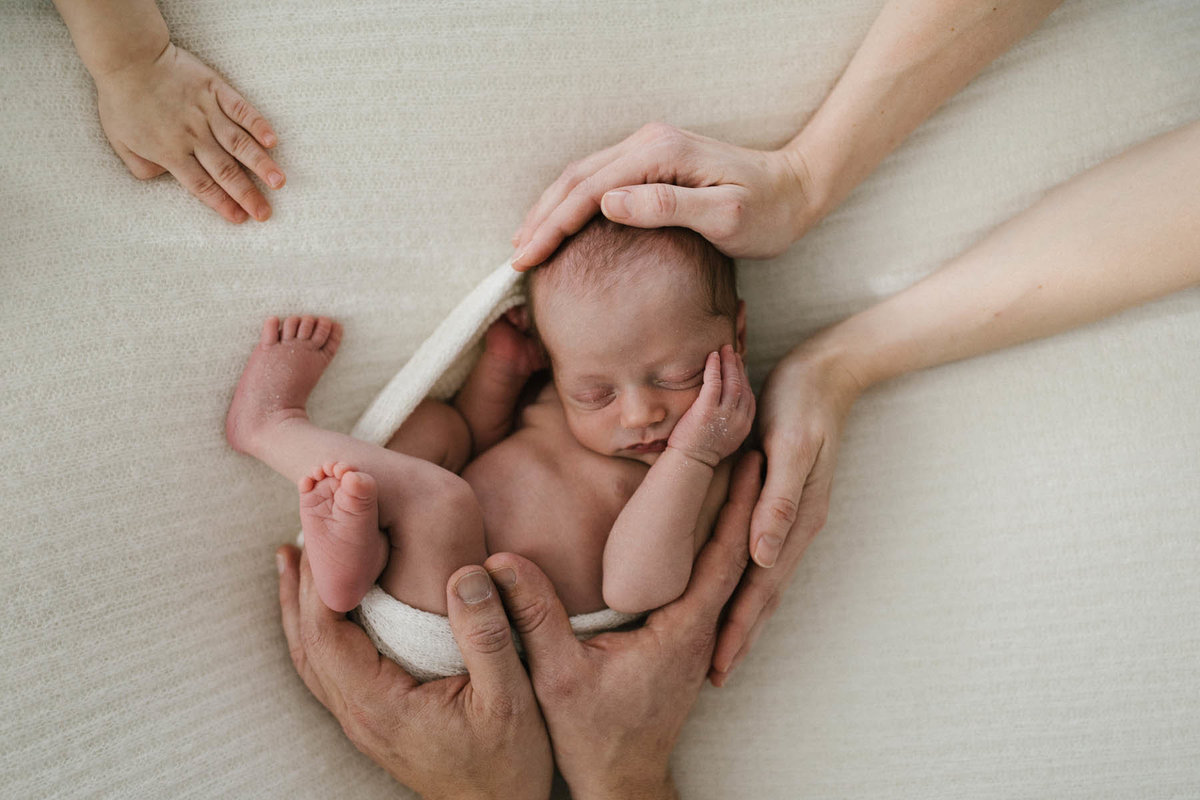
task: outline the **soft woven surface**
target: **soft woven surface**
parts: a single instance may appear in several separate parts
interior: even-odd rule
[[[49,1],[17,0],[0,5],[0,316],[3,491],[0,648],[0,795],[7,797],[394,797],[404,792],[352,747],[294,675],[279,628],[272,549],[298,529],[294,487],[224,445],[221,420],[263,317],[305,311],[334,315],[346,325],[345,344],[310,405],[318,423],[345,431],[457,300],[509,254],[506,240],[540,190],[569,162],[658,119],[742,144],[768,147],[788,138],[832,84],[877,12],[879,0],[727,3],[472,3],[164,2],[175,40],[224,72],[276,125],[289,182],[268,225],[229,226],[167,178],[138,184],[109,150],[96,121],[93,90]],[[1200,783],[1200,633],[1193,613],[1200,604],[1200,293],[1195,289],[1058,338],[906,378],[871,392],[854,411],[844,438],[829,523],[805,559],[773,623],[726,690],[704,692],[676,753],[675,769],[685,797],[1145,798],[1194,796]],[[1200,6],[1191,1],[1071,0],[918,130],[834,215],[780,260],[743,268],[756,378],[801,335],[911,283],[1069,175],[1200,113]]]

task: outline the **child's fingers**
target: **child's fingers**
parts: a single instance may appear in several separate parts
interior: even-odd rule
[[[242,128],[221,115],[215,115],[210,121],[211,129],[218,143],[230,154],[256,174],[264,183],[274,189],[282,187],[286,179],[282,171],[265,150]]]
[[[218,83],[216,90],[217,99],[221,109],[227,116],[251,134],[263,147],[272,148],[277,144],[277,138],[272,128],[262,115],[237,92],[224,83]]]
[[[197,147],[195,155],[200,164],[237,203],[259,222],[269,219],[271,209],[265,198],[245,173],[240,164],[214,142],[209,145]]]
[[[221,187],[193,156],[187,156],[181,161],[170,166],[170,171],[183,186],[192,194],[229,221],[238,224],[245,221],[248,215]]]

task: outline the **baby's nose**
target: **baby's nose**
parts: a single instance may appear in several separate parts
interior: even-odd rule
[[[634,429],[645,428],[663,421],[666,417],[666,409],[664,405],[655,401],[654,397],[650,393],[642,392],[632,392],[627,394],[622,404],[621,421],[623,426],[628,429]]]

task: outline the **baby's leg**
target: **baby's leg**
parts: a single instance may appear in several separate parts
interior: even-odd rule
[[[318,428],[308,420],[304,403],[335,353],[341,337],[341,327],[327,318],[291,317],[281,325],[276,317],[268,319],[236,390],[226,424],[227,438],[235,450],[255,456],[300,486],[307,502],[330,522],[338,520],[338,537],[317,533],[311,554],[318,590],[326,604],[355,605],[362,596],[348,598],[375,579],[386,560],[389,565],[384,576],[385,589],[394,584],[403,591],[399,599],[417,607],[445,613],[444,582],[451,572],[466,563],[481,563],[486,557],[481,518],[473,494],[461,478],[429,463],[345,435]],[[334,545],[338,541],[358,541],[348,552]],[[369,525],[371,506],[377,506],[377,522],[374,528]],[[354,476],[342,487],[347,471],[370,477],[366,481]],[[377,501],[371,497],[370,478],[375,482]],[[347,466],[338,477],[337,462]],[[317,544],[323,535],[328,546]]]

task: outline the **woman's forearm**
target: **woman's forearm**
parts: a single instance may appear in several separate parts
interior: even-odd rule
[[[1200,121],[1145,142],[1064,183],[929,277],[895,296],[819,334],[815,341],[850,371],[865,386],[902,374],[1060,332],[1200,282]]]
[[[811,196],[807,197],[808,218],[797,223],[800,234],[838,205],[908,134],[993,60],[1038,26],[1062,0],[904,0],[893,0],[884,7],[842,76],[805,128],[785,147]]]
[[[54,0],[55,5],[67,26],[80,57],[93,78],[119,70],[132,63],[151,61],[161,53],[171,41],[167,26],[154,0]]]

